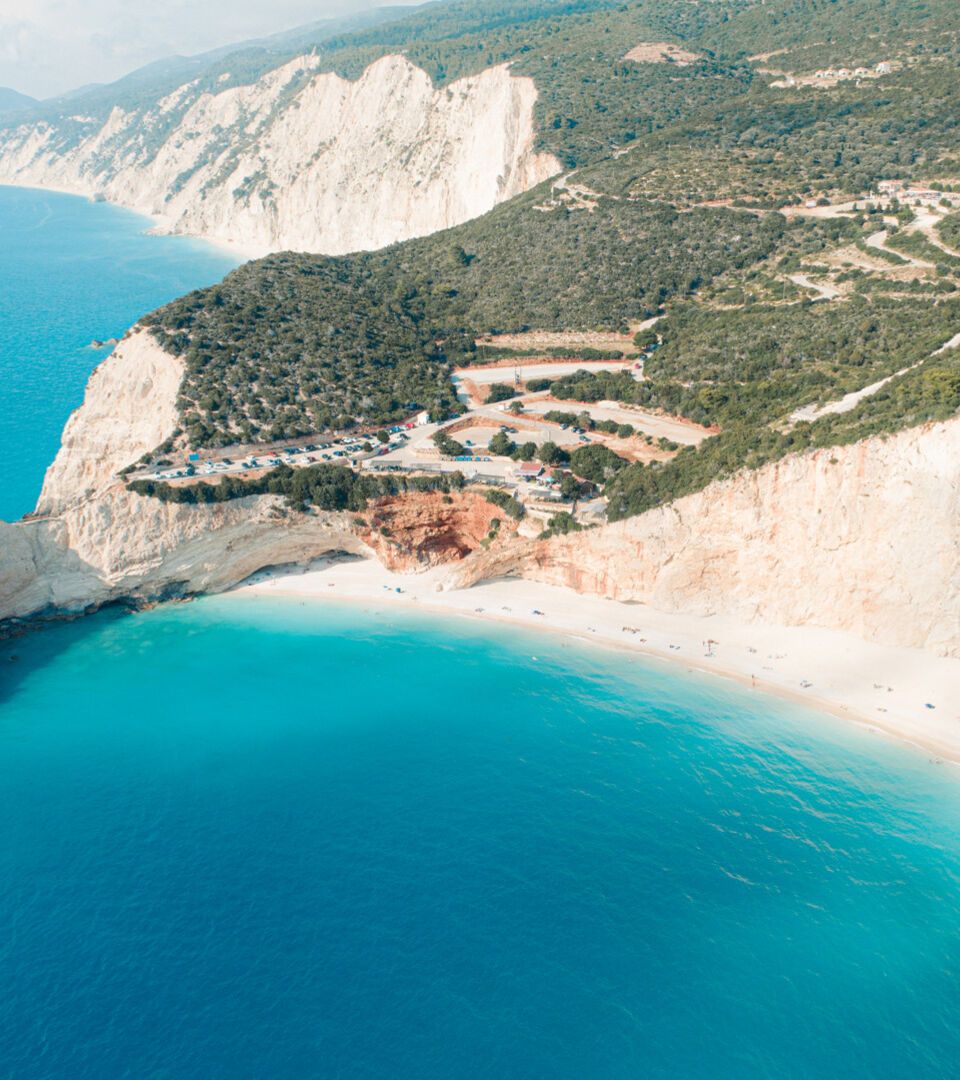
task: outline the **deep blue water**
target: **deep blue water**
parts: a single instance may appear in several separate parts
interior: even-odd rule
[[[282,1078],[956,1077],[960,1060],[960,778],[954,768],[844,724],[711,679],[553,638],[400,612],[225,596],[127,617],[102,615],[0,646],[0,1075],[16,1078]]]
[[[87,377],[108,351],[88,348],[91,340],[120,336],[139,316],[189,290],[217,281],[238,263],[227,254],[207,244],[181,237],[155,237],[144,235],[151,221],[122,209],[76,197],[0,186],[0,431],[0,518],[12,521],[34,507],[45,470],[58,449],[61,430],[71,411],[81,403]]]

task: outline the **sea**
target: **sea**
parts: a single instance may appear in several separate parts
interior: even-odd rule
[[[671,665],[556,636],[415,610],[388,594],[374,606],[235,593],[131,614],[111,610],[0,643],[0,1076],[7,1080],[298,1080],[315,1077],[381,1080],[699,1078],[955,1078],[960,1059],[960,774],[957,767],[850,723]],[[83,337],[120,328],[96,323],[95,311],[120,310],[124,274],[84,283],[95,303],[72,330],[59,315],[48,340],[43,320],[31,320],[31,354],[42,369],[57,357],[82,384]],[[149,278],[151,244],[160,251],[156,303],[176,278],[174,252],[183,252],[182,279],[198,285],[216,266],[190,263],[198,249],[137,235],[135,221],[82,202],[62,209],[69,230],[127,227],[137,273]],[[19,381],[18,424],[5,429],[27,444],[41,419],[54,430],[50,373]],[[83,258],[50,256],[35,289],[75,298],[91,270]],[[49,297],[24,295],[23,310],[56,309]]]
[[[0,186],[0,520],[15,520],[35,507],[45,471],[59,448],[61,431],[71,412],[82,403],[85,384],[93,369],[111,350],[90,348],[91,342],[121,336],[139,316],[195,288],[215,283],[238,264],[237,258],[220,248],[185,237],[148,236],[151,220],[114,206],[70,195]]]

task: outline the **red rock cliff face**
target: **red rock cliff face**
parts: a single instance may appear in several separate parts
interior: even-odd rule
[[[361,539],[376,552],[378,559],[392,571],[413,571],[460,560],[484,548],[484,541],[492,552],[502,546],[514,535],[515,525],[500,509],[475,492],[446,494],[432,493],[409,493],[395,498],[380,500],[362,515],[365,525],[358,530]]]

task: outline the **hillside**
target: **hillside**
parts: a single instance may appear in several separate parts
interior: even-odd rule
[[[955,62],[960,16],[945,0],[888,3],[736,0],[692,5],[663,0],[534,0],[467,0],[412,9],[385,9],[349,20],[327,21],[245,46],[155,64],[114,83],[43,104],[35,118],[0,130],[0,181],[48,187],[104,198],[159,218],[163,228],[232,243],[250,255],[290,248],[335,254],[378,247],[464,222],[564,169],[593,167],[603,188],[656,198],[665,190],[691,201],[740,196],[775,203],[798,191],[865,190],[878,176],[928,176],[935,165],[942,168],[957,104]],[[819,66],[837,62],[865,77],[805,81]],[[617,164],[624,153],[634,164],[627,172]],[[903,33],[916,22],[924,37]]]
[[[247,265],[216,288],[180,300],[149,319],[168,349],[186,358],[179,429],[170,447],[293,439],[330,428],[398,422],[414,408],[450,418],[463,410],[450,381],[451,370],[479,359],[474,342],[485,335],[521,331],[626,331],[652,316],[661,316],[642,382],[621,371],[564,375],[549,391],[559,403],[614,402],[711,426],[718,434],[663,461],[633,461],[606,484],[607,514],[615,519],[646,511],[747,466],[754,467],[807,447],[831,446],[953,415],[960,406],[960,367],[955,349],[941,350],[960,329],[959,260],[923,222],[940,220],[949,237],[960,168],[954,127],[957,57],[946,53],[875,80],[853,80],[821,88],[779,89],[757,80],[747,93],[637,139],[631,147],[546,184],[460,227],[378,252],[332,259],[290,254]],[[936,189],[921,214],[889,193],[891,183],[907,191],[913,175]],[[840,408],[830,404],[883,383]]]
[[[537,92],[531,80],[514,77],[503,67],[490,68],[438,92],[425,73],[400,56],[387,56],[371,64],[354,83],[318,70],[317,56],[300,56],[248,86],[228,87],[198,96],[189,83],[142,112],[114,107],[106,123],[73,120],[77,139],[65,143],[64,127],[22,125],[0,145],[0,180],[55,188],[108,200],[161,218],[165,228],[233,244],[250,254],[290,247],[335,253],[375,247],[468,220],[559,170],[553,157],[534,151],[533,112]]]
[[[683,506],[703,515],[727,491],[753,522],[750,556],[771,567],[791,565],[780,538],[840,536],[864,508],[847,500],[879,497],[887,461],[901,493],[911,490],[912,461],[946,482],[945,521],[955,519],[955,477],[935,442],[954,437],[960,402],[960,157],[960,19],[955,5],[937,0],[801,0],[582,2],[442,4],[326,41],[280,68],[229,70],[230,56],[164,100],[112,105],[109,114],[21,127],[0,147],[0,169],[63,170],[122,202],[147,175],[184,230],[213,232],[222,222],[269,249],[296,230],[324,253],[276,252],[147,316],[94,377],[47,480],[25,560],[90,564],[70,579],[74,599],[92,579],[99,598],[224,586],[232,578],[203,522],[217,524],[245,572],[280,557],[298,562],[338,542],[355,551],[358,524],[325,516],[429,490],[497,506],[512,523],[471,539],[476,571],[539,573],[567,551],[556,579],[602,581],[584,562],[609,561],[603,592],[641,572],[606,543],[641,536],[654,562],[640,593],[673,561],[690,571],[683,604],[697,607],[713,555],[678,559],[692,529]],[[942,557],[919,600],[901,603],[891,585],[861,629],[874,635],[907,618],[901,639],[956,650],[939,617],[924,632],[918,612],[955,571]],[[806,596],[778,606],[774,571],[756,593],[741,587],[737,560],[717,594],[736,607],[837,626]],[[864,527],[855,529],[839,566],[886,581]],[[780,530],[794,477],[823,528],[807,528],[798,510]],[[905,495],[899,512],[933,517],[930,481],[913,509]],[[515,562],[505,534],[516,529],[534,544]],[[722,519],[723,551],[736,549],[736,513]],[[833,580],[827,544],[809,582]],[[870,590],[856,583],[844,626]],[[816,488],[837,492],[838,505],[825,509]],[[389,532],[376,542],[410,554]],[[868,521],[893,530],[881,507]],[[857,472],[870,459],[869,485]]]
[[[0,123],[11,117],[17,117],[33,108],[38,104],[36,100],[9,87],[0,87]]]

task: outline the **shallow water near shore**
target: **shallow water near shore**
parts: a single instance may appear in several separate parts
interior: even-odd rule
[[[679,669],[557,637],[414,612],[231,595],[124,617],[105,614],[0,645],[0,961],[7,991],[0,1000],[0,1062],[15,1077],[532,1077],[952,1076],[960,1056],[960,799],[957,769],[828,717]]]
[[[151,220],[122,209],[75,196],[0,186],[0,378],[3,387],[0,414],[0,519],[12,521],[34,508],[45,470],[59,449],[61,431],[71,411],[81,404],[88,375],[110,350],[89,348],[91,341],[119,337],[142,315],[189,290],[218,281],[241,261],[220,248],[188,238],[148,236]]]

